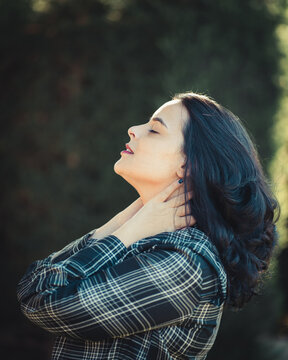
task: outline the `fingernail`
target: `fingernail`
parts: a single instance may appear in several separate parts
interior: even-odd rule
[[[183,179],[179,179],[178,182],[178,183],[182,183],[183,181]]]

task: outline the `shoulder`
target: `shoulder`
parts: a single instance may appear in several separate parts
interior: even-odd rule
[[[216,279],[218,284],[219,292],[225,300],[227,293],[227,274],[221,261],[219,253],[216,247],[210,238],[206,234],[195,227],[190,227],[188,228],[181,229],[171,233],[163,240],[163,243],[169,243],[184,252],[190,255],[194,262],[200,265],[203,272],[203,276],[207,277],[207,279]]]

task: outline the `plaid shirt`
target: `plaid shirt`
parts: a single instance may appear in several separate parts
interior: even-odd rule
[[[93,231],[81,237],[57,252],[53,253],[45,259],[33,262],[17,286],[17,294],[23,314],[34,323],[57,336],[52,353],[52,359],[87,359],[116,359],[120,360],[151,359],[165,360],[172,359],[205,359],[216,338],[226,296],[226,274],[220,261],[218,251],[206,235],[194,227],[169,232],[165,232],[139,240],[127,248],[116,236],[110,235],[101,239],[92,238]]]

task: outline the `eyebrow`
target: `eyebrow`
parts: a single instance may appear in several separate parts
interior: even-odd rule
[[[152,117],[151,116],[150,121],[156,121],[163,125],[164,126],[168,129],[168,127],[164,121],[162,121],[164,120],[158,117]]]

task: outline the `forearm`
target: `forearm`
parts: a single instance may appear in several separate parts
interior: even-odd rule
[[[105,269],[110,268],[122,259],[127,252],[125,247],[116,237],[110,236],[95,242],[92,246],[83,249],[68,259],[56,264],[43,263],[39,266],[35,265],[31,265],[17,286],[17,296],[23,312],[31,321],[56,335],[69,335],[76,338],[81,338],[81,336],[89,336],[89,329],[95,320],[87,310],[87,303],[93,299],[88,296],[82,298],[76,294],[82,291],[81,284],[88,283],[88,286],[94,288],[89,281],[96,280],[95,286],[103,280],[102,274]],[[87,326],[87,334],[83,326],[84,321]],[[77,327],[79,323],[79,329],[74,327],[76,321]],[[90,319],[90,326],[86,323]],[[81,314],[83,316],[80,321]]]
[[[30,272],[28,277],[18,285],[18,297],[24,315],[34,323],[56,335],[94,341],[127,336],[175,324],[190,314],[197,305],[202,289],[202,270],[193,252],[177,251],[170,242],[170,249],[164,244],[151,248],[151,252],[145,252],[126,257],[129,253],[121,241],[113,236],[95,242],[94,246],[83,250],[82,254],[77,253],[69,263],[63,262],[58,266],[45,268],[39,273]]]

